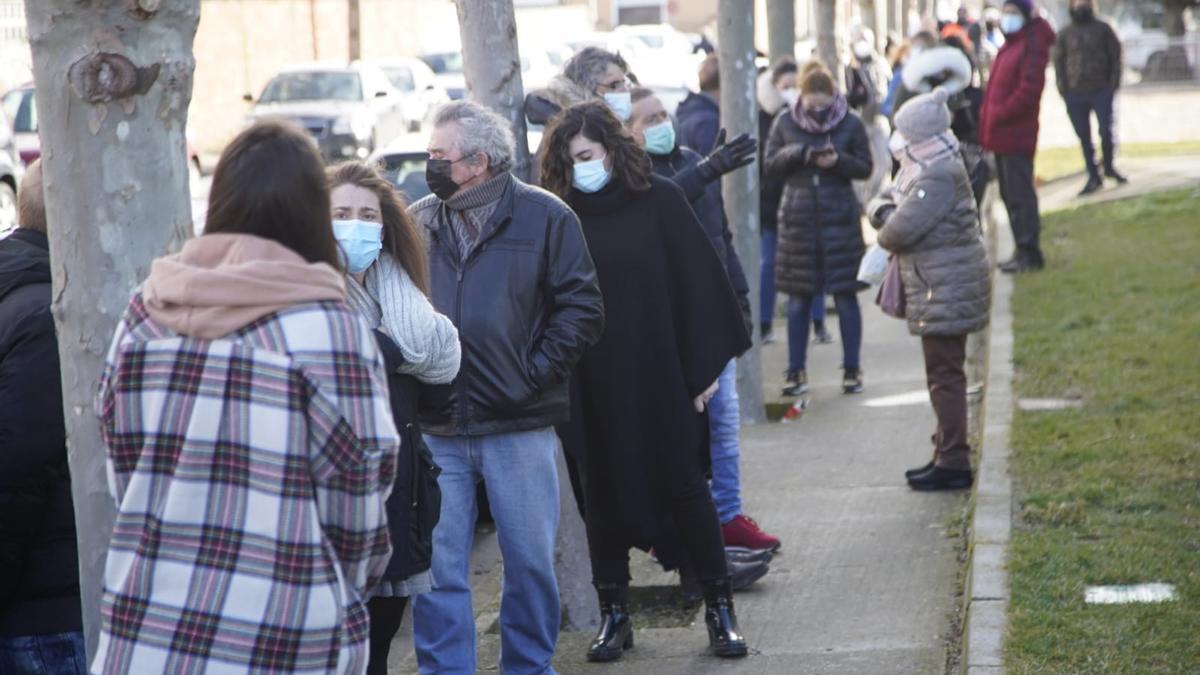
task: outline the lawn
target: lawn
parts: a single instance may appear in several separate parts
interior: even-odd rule
[[[1012,596],[1007,661],[1009,673],[1200,673],[1200,190],[1187,190],[1053,213],[1044,220],[1043,243],[1049,264],[1043,273],[1018,276],[1013,296],[1015,385],[1019,397],[1068,397],[1082,399],[1082,408],[1055,412],[1015,412],[1012,440],[1018,505],[1010,553]],[[1083,604],[1084,587],[1095,584],[1157,582],[1176,584],[1180,600],[1161,604],[1097,606]]]
[[[1045,181],[1081,173],[1085,171],[1081,150],[1077,144],[1067,147],[1038,149],[1035,159],[1035,174],[1040,180]],[[1175,143],[1152,143],[1122,144],[1118,148],[1116,165],[1120,169],[1120,160],[1124,157],[1145,157],[1187,154],[1200,154],[1200,139]]]

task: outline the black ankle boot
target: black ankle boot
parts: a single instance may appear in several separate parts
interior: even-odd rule
[[[705,621],[709,637],[710,648],[715,656],[722,657],[745,657],[748,653],[748,647],[744,638],[739,629],[732,599],[732,590],[728,578],[717,582],[704,582],[705,608]]]
[[[601,622],[600,627],[587,652],[587,660],[594,662],[609,662],[621,658],[624,650],[634,647],[632,620],[628,607],[628,584],[596,584],[601,612]]]
[[[1121,173],[1110,163],[1105,165],[1104,173],[1106,177],[1116,180],[1120,184],[1125,184],[1129,182],[1127,177]]]

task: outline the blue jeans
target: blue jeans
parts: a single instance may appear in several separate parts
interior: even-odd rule
[[[1113,116],[1113,106],[1114,92],[1111,88],[1095,92],[1082,94],[1066,94],[1064,97],[1069,117],[1075,132],[1080,141],[1086,167],[1090,175],[1098,177],[1099,173],[1096,161],[1091,126],[1091,113],[1096,114],[1100,137],[1103,160],[1105,168],[1111,168],[1114,159]]]
[[[736,360],[731,360],[718,378],[719,390],[709,402],[710,449],[712,468],[711,493],[721,522],[725,524],[741,513],[739,465],[740,451],[739,436],[740,412],[736,381]]]
[[[476,673],[476,629],[471,597],[469,563],[477,514],[476,483],[483,480],[496,527],[503,561],[503,585],[500,614],[501,640],[500,672],[538,674],[554,672],[551,665],[560,626],[560,605],[554,566],[555,539],[560,513],[557,465],[558,439],[553,429],[473,437],[424,437],[441,472],[438,480],[442,493],[440,520],[433,533],[433,591],[417,596],[413,602],[414,643],[421,673]]]
[[[87,668],[84,638],[82,632],[66,632],[68,633],[14,637],[0,637],[0,673],[7,675],[82,675],[87,673]]]
[[[862,323],[861,314],[856,294],[852,292],[834,294],[835,305],[837,309],[840,334],[843,350],[843,369],[856,370],[860,369],[860,353],[862,337]],[[805,296],[795,295],[789,297],[788,310],[788,330],[789,370],[805,370],[807,349],[809,338],[809,321],[812,311],[812,304],[818,296]]]
[[[776,290],[775,283],[775,269],[777,250],[777,230],[771,230],[763,229],[761,233],[760,296],[760,325],[769,328],[773,322],[775,311]],[[826,310],[823,294],[815,297],[812,307],[812,322],[824,322],[826,318]]]

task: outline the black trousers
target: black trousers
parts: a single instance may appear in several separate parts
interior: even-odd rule
[[[702,477],[676,490],[671,500],[671,515],[695,577],[702,582],[722,580],[728,575],[721,524],[707,484]],[[593,582],[597,585],[626,584],[630,581],[629,564],[629,542],[618,532],[612,532],[598,528],[589,521],[587,528],[589,550],[593,571]],[[595,504],[591,504],[592,510],[599,507]]]
[[[367,604],[370,621],[369,636],[369,660],[366,675],[387,675],[388,671],[387,664],[391,643],[401,625],[403,614],[409,598],[403,597],[377,597],[369,600]]]
[[[1010,222],[1018,255],[1030,261],[1041,263],[1042,259],[1039,242],[1040,236],[1040,216],[1038,199],[1034,182],[1033,155],[1011,155],[995,154],[1000,191]]]
[[[933,438],[935,447],[934,464],[945,469],[970,470],[970,448],[968,442],[967,378],[964,370],[966,335],[950,336],[925,335],[921,338],[927,378],[927,386],[937,420],[937,428]]]
[[[1087,170],[1091,176],[1099,178],[1100,172],[1096,161],[1091,128],[1091,114],[1096,115],[1101,145],[1103,168],[1112,171],[1115,151],[1113,128],[1114,117],[1113,112],[1114,92],[1111,88],[1095,92],[1068,94],[1064,95],[1067,111],[1074,130],[1079,139]]]

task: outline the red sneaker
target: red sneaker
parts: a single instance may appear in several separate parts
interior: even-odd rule
[[[777,551],[781,546],[781,540],[764,532],[753,519],[743,515],[739,515],[721,527],[726,548],[756,551],[762,550]]]

